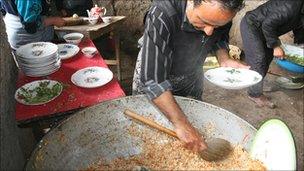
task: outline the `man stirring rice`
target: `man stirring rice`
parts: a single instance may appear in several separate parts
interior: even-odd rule
[[[179,139],[185,143],[185,147],[195,152],[201,151],[207,148],[205,143],[200,133],[191,125],[186,116],[176,102],[173,95],[191,97],[198,100],[202,100],[202,84],[203,78],[202,65],[208,53],[214,52],[219,60],[220,65],[226,67],[245,68],[249,67],[229,58],[228,49],[229,30],[232,24],[231,20],[243,5],[242,0],[162,0],[154,0],[145,17],[145,29],[143,37],[139,41],[141,48],[138,56],[133,83],[133,94],[138,94],[145,93],[150,100],[160,109],[173,124]]]

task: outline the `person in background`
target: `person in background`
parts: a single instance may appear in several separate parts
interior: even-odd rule
[[[65,22],[62,18],[58,17],[48,17],[48,1],[44,0],[1,0],[0,3],[1,7],[1,11],[4,17],[3,18],[5,24],[8,41],[12,49],[16,49],[20,46],[28,43],[42,41],[51,41],[54,36],[53,26],[64,26]]]
[[[143,37],[139,41],[141,49],[138,55],[133,82],[133,94],[140,94],[144,93],[162,112],[173,124],[176,132],[179,138],[185,145],[185,147],[195,152],[205,150],[207,147],[200,133],[193,127],[180,107],[177,103],[173,95],[177,95],[187,97],[191,97],[198,100],[202,100],[202,88],[203,74],[202,69],[203,63],[208,53],[215,52],[221,66],[240,68],[250,68],[230,58],[228,52],[229,31],[232,24],[231,20],[243,5],[243,0],[154,0],[151,6],[145,16],[145,29]]]
[[[63,17],[69,17],[74,15],[72,14],[76,14],[79,16],[87,16],[87,14],[86,10],[90,10],[93,6],[93,1],[91,0],[55,0],[55,3],[58,11],[60,11]]]
[[[281,46],[280,36],[292,30],[294,34],[294,42],[298,44],[304,43],[304,0],[269,0],[254,10],[247,12],[241,22],[241,33],[246,62],[250,65],[251,69],[260,73],[264,78],[266,75],[273,57],[283,59],[285,55],[284,50]],[[263,94],[263,80],[260,83],[249,88],[248,92],[249,98],[255,102],[259,107],[266,106],[274,109],[275,104]]]

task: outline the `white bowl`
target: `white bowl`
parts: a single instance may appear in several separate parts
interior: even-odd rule
[[[111,20],[113,20],[111,16],[106,16],[108,17],[102,17],[102,19],[104,23],[109,23],[113,21]]]
[[[75,45],[79,44],[84,36],[83,34],[79,33],[70,33],[65,35],[64,34],[63,38],[66,42],[74,44],[77,44]]]
[[[94,25],[98,23],[99,17],[89,17],[88,20],[91,25]]]
[[[204,75],[207,80],[216,85],[223,88],[228,89],[241,89],[249,87],[258,83],[262,80],[262,76],[258,73],[255,71],[247,69],[243,69],[239,68],[239,69],[228,67],[220,67],[206,71]]]
[[[81,50],[84,55],[85,53],[85,56],[90,57],[90,58],[94,56],[97,52],[97,49],[93,47],[86,47]]]

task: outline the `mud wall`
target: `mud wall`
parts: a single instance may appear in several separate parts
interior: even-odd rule
[[[0,83],[1,81],[0,88],[0,113],[1,121],[0,119],[1,135],[1,159],[0,170],[23,170],[24,164],[25,166],[26,159],[30,154],[34,146],[34,139],[30,128],[19,128],[15,120],[15,102],[14,95],[16,87],[17,71],[18,71],[11,55],[11,51],[7,41],[4,23],[0,14]]]
[[[133,48],[137,49],[136,48],[137,39],[142,35],[143,27],[143,18],[146,11],[151,3],[151,0],[94,0],[94,3],[107,8],[108,10],[108,15],[122,15],[127,16],[127,18],[123,25],[121,29],[122,44],[122,48],[127,51]],[[238,45],[236,46],[242,47],[242,42],[240,34],[240,30],[239,27],[241,19],[247,11],[255,9],[258,6],[267,1],[263,0],[245,0],[245,6],[236,16],[233,21],[234,23],[231,29],[230,34],[230,40],[231,44]],[[285,42],[292,42],[292,35],[293,34],[289,33],[280,38]]]
[[[1,16],[0,27],[0,32],[1,36],[0,43],[0,54],[1,66],[0,70],[1,74],[1,86],[0,90],[1,98],[1,132],[1,170],[21,170],[25,162],[19,142],[16,123],[14,117],[15,102],[13,96],[15,87],[16,75],[16,68],[13,64],[13,60],[10,54],[9,46],[6,40],[5,29],[3,21]]]

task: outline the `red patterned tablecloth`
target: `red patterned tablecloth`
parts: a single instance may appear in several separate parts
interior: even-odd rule
[[[78,87],[73,84],[70,79],[72,74],[78,70],[86,67],[93,66],[108,67],[107,65],[99,53],[92,58],[88,58],[84,56],[80,50],[78,54],[72,58],[66,60],[62,60],[62,64],[60,69],[54,73],[48,76],[44,77],[34,78],[25,76],[20,70],[17,83],[17,88],[23,85],[32,81],[44,79],[57,80],[63,84],[64,88],[60,96],[52,101],[42,105],[32,106],[24,105],[16,102],[16,120],[19,122],[29,121],[46,117],[50,117],[55,114],[67,112],[76,109],[90,106],[104,101],[113,99],[125,96],[125,93],[123,91],[116,78],[115,78],[107,84],[101,87],[91,89]],[[79,45],[80,49],[87,46],[91,46],[96,47],[90,39],[87,39],[82,41]]]

